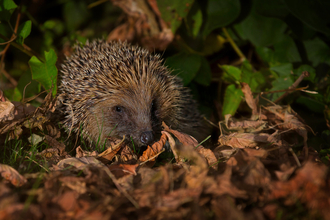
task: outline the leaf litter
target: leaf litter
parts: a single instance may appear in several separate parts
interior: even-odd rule
[[[0,105],[7,109],[0,119],[0,139],[4,142],[5,136],[18,139],[28,130],[38,134],[43,133],[44,137],[41,143],[46,143],[48,147],[28,156],[34,163],[46,167],[40,172],[19,174],[20,167],[14,168],[8,165],[0,164],[1,179],[0,184],[0,219],[47,219],[280,219],[286,219],[293,210],[300,210],[301,219],[328,219],[330,215],[330,193],[329,168],[320,162],[318,156],[309,149],[307,143],[307,133],[310,129],[289,106],[260,106],[257,98],[253,98],[249,85],[243,83],[242,90],[251,112],[251,118],[239,120],[227,115],[225,121],[220,123],[220,133],[217,146],[202,146],[193,137],[170,128],[164,123],[161,139],[144,151],[139,153],[129,147],[125,141],[110,138],[111,147],[101,153],[85,150],[80,146],[75,148],[75,157],[70,156],[65,144],[56,140],[61,137],[59,129],[51,123],[55,105],[55,101],[49,94],[42,106],[20,118],[15,118],[16,107],[9,104]],[[8,102],[1,96],[1,103]],[[173,155],[164,159],[163,154]]]

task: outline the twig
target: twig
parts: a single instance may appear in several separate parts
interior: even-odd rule
[[[139,205],[138,204],[131,196],[131,195],[128,194],[124,188],[122,188],[118,182],[118,181],[114,175],[113,175],[109,169],[104,169],[113,182],[116,186],[117,188],[135,207],[135,208],[139,209]]]
[[[0,55],[2,55],[0,63],[0,68],[0,72],[2,72],[1,70],[4,69],[4,64],[3,66],[5,55],[6,53],[9,48],[11,42],[12,43],[14,39],[15,41],[16,35],[18,28],[20,17],[21,16],[20,12],[19,12],[16,19],[15,28],[13,31],[13,33],[10,39],[4,39],[8,42],[9,42],[1,53]]]
[[[10,43],[16,39],[16,35],[15,37],[6,42],[2,43],[0,43],[0,45],[5,45]],[[3,51],[1,51],[0,55],[5,52]]]
[[[94,7],[96,7],[96,6],[108,1],[109,0],[99,0],[97,1],[92,3],[87,6],[88,9],[90,9]]]
[[[224,33],[227,39],[237,54],[241,59],[242,61],[246,60],[246,59],[245,55],[244,55],[236,44],[230,36],[228,32],[227,33],[227,29],[223,27],[222,30]]]
[[[309,76],[310,75],[308,71],[303,71],[301,75],[299,77],[292,85],[292,86],[289,87],[289,89],[293,89],[297,87],[299,84],[304,78]],[[292,92],[285,92],[285,93],[273,102],[277,103],[285,97],[291,93]]]
[[[279,90],[264,92],[259,93],[260,95],[269,94],[283,92],[288,92],[299,91],[303,91],[309,87],[310,86],[306,86],[306,87],[295,88],[291,88],[287,89]]]
[[[298,158],[290,146],[289,150],[292,154],[299,168],[300,166],[301,168],[301,164]]]
[[[0,72],[7,78],[14,87],[16,87],[18,83],[17,82],[4,68],[4,65]]]
[[[23,45],[23,46],[15,42],[10,42],[10,46],[11,45],[15,47],[20,50],[26,54],[31,57],[34,56],[36,56],[40,61],[45,62],[45,59],[40,56],[40,55],[35,52],[30,48],[24,44]],[[9,41],[9,39],[5,36],[1,34],[0,33],[0,38],[4,39],[5,40]]]

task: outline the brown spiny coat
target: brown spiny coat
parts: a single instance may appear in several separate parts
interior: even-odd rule
[[[62,77],[60,87],[61,95],[64,106],[65,119],[63,123],[66,128],[75,132],[82,132],[84,137],[95,143],[103,143],[108,135],[120,138],[125,134],[128,139],[132,138],[135,144],[139,146],[152,143],[160,133],[162,120],[172,128],[200,138],[202,125],[201,118],[187,88],[183,87],[179,78],[170,74],[170,70],[164,66],[159,55],[152,55],[145,49],[125,43],[112,42],[108,43],[101,40],[97,40],[84,46],[76,45],[75,52],[62,66]],[[147,134],[146,139],[143,134]]]

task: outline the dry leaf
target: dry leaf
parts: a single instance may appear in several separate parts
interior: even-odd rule
[[[24,185],[27,181],[26,178],[21,175],[13,168],[9,166],[4,164],[0,164],[0,170],[2,177],[11,182],[11,184],[12,184],[17,187]]]
[[[159,141],[155,142],[150,148],[150,146],[144,151],[142,157],[141,155],[139,159],[141,162],[150,161],[156,161],[156,157],[155,156],[161,152],[162,152],[162,149],[164,149],[164,146],[167,140],[167,138],[166,134],[162,134]]]
[[[116,178],[119,178],[128,174],[130,174],[137,175],[136,170],[139,165],[137,164],[131,164],[133,165],[127,164],[112,164],[114,165],[109,165],[108,167],[112,174],[115,175]]]

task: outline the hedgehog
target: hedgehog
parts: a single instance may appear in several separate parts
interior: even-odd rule
[[[134,145],[139,147],[149,145],[155,142],[162,132],[162,122],[166,123],[171,128],[188,134],[200,140],[204,127],[202,118],[188,88],[184,87],[181,81],[178,77],[171,74],[171,70],[164,65],[162,58],[158,55],[154,55],[145,49],[125,42],[106,42],[102,40],[95,40],[84,45],[76,44],[74,53],[63,62],[61,71],[62,77],[59,87],[63,106],[64,119],[62,123],[67,130],[80,134],[94,144],[106,142],[108,137],[123,138],[124,134],[129,142],[133,141]]]

